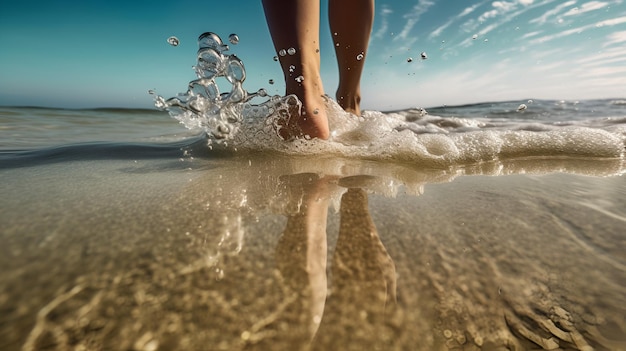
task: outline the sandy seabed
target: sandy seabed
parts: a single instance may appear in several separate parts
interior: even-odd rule
[[[210,159],[152,160],[79,160],[1,169],[0,256],[0,349],[5,350],[591,350],[626,350],[626,188],[622,160],[594,160],[547,159],[498,162],[445,170],[426,170],[406,164],[337,159],[245,155]]]

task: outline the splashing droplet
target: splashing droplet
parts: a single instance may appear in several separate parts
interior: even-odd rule
[[[364,53],[359,53],[356,57],[357,60],[360,61],[364,58]]]
[[[488,42],[490,40],[488,39],[484,39],[484,42]]]
[[[517,109],[518,113],[519,112],[523,111],[527,109],[527,105],[523,104],[520,104]]]
[[[295,78],[295,79],[298,83],[302,83],[304,81],[304,77],[301,75]]]
[[[285,49],[281,49],[278,54],[282,57],[286,56],[287,53]]]
[[[296,67],[294,65],[290,65],[289,68],[289,72],[292,73],[294,72]]]
[[[420,55],[421,59],[424,60],[428,59],[428,57],[426,53],[427,52],[422,52]]]
[[[229,42],[235,45],[239,43],[239,38],[237,34],[233,33],[234,34],[230,34],[228,40],[229,38]]]
[[[413,61],[413,58],[409,57],[407,58],[407,62],[409,62],[409,63]]]
[[[287,52],[290,55],[294,55],[296,53],[296,49],[292,47],[288,49]]]
[[[167,42],[172,46],[178,46],[180,42],[178,38],[175,36],[169,36],[171,37],[167,38]]]
[[[273,79],[269,79],[268,83],[271,85],[275,84],[274,83],[274,80]]]
[[[274,60],[275,62],[279,60],[278,56],[274,56],[273,58],[273,62]]]
[[[198,45],[200,49],[209,48],[220,52],[229,50],[229,47],[226,45],[224,45],[222,40],[217,34],[210,32],[205,32],[199,36],[198,41]]]
[[[473,40],[476,40],[478,38],[478,34],[474,34],[472,37]]]

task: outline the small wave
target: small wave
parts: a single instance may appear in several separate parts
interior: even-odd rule
[[[177,159],[188,153],[206,155],[206,139],[202,137],[197,137],[192,139],[166,144],[97,143],[88,143],[74,144],[43,148],[34,150],[8,150],[0,151],[0,169],[36,166],[45,164],[74,161],[99,160],[134,160],[157,159]]]

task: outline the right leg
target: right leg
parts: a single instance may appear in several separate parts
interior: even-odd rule
[[[337,101],[344,110],[358,116],[361,114],[360,107],[361,94],[360,89],[360,82],[374,19],[374,0],[329,0],[329,17],[331,33],[335,47],[339,71],[339,84],[336,96]]]
[[[296,49],[294,54],[287,53],[279,56],[286,84],[286,94],[294,94],[303,102],[303,109],[297,123],[303,135],[325,139],[329,138],[329,127],[325,107],[324,91],[320,74],[319,35],[319,27],[320,7],[319,0],[262,0],[269,29],[277,52],[284,50],[288,52],[290,48]]]

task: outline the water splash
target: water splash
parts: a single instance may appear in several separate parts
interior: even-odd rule
[[[245,119],[254,119],[267,120],[268,127],[278,131],[294,113],[299,113],[302,105],[295,96],[282,97],[277,95],[269,97],[265,89],[261,88],[256,92],[250,93],[243,88],[243,84],[246,78],[246,71],[243,63],[235,54],[228,54],[229,48],[216,33],[206,32],[199,36],[198,41],[197,63],[193,67],[198,78],[189,82],[187,91],[167,99],[157,94],[152,90],[148,92],[155,96],[155,105],[158,109],[167,111],[172,117],[178,120],[189,129],[202,129],[211,137],[218,140],[231,139],[236,133]],[[221,92],[216,81],[221,78],[225,79],[231,86],[230,92]],[[269,98],[257,105],[251,104],[250,100],[257,98]],[[232,33],[229,37],[230,42],[236,44],[239,40],[238,36]]]
[[[167,40],[168,43],[172,46],[178,46],[180,42],[178,38],[175,36],[170,36]]]
[[[229,35],[229,41],[230,43],[235,45],[239,43],[239,39],[238,35],[233,33]]]

